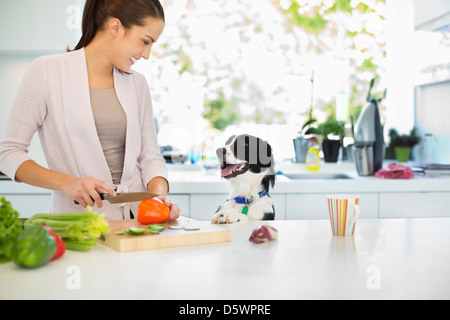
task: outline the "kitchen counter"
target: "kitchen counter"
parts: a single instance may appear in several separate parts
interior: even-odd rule
[[[306,299],[450,299],[450,274],[447,269],[450,264],[450,218],[430,219],[405,219],[359,220],[353,238],[332,237],[329,221],[283,221],[263,222],[279,229],[279,240],[257,245],[248,241],[251,231],[262,222],[249,222],[231,225],[231,242],[221,244],[121,253],[100,244],[87,253],[69,251],[60,259],[34,270],[19,269],[11,262],[0,265],[0,299],[166,299],[219,300]]]
[[[403,180],[397,179],[381,179],[373,176],[367,177],[358,176],[354,163],[326,163],[322,164],[319,172],[308,172],[304,164],[293,163],[289,161],[277,164],[277,173],[275,187],[270,192],[276,211],[275,216],[277,220],[305,220],[328,219],[326,200],[327,195],[335,193],[359,194],[360,199],[362,219],[387,218],[407,218],[450,217],[450,213],[447,209],[450,204],[450,175],[444,175],[440,177],[417,174],[414,179]],[[172,199],[180,204],[181,209],[192,218],[203,220],[210,219],[219,206],[227,199],[231,185],[220,177],[220,172],[206,171],[194,166],[169,167],[169,177],[171,181],[171,189]],[[289,179],[294,174],[300,174],[303,179]],[[389,163],[385,162],[383,166],[387,167]]]
[[[383,179],[377,178],[373,176],[363,177],[358,175],[354,163],[326,163],[322,164],[320,170],[317,174],[313,172],[308,172],[305,165],[295,163],[285,162],[278,165],[277,170],[285,174],[299,173],[303,173],[305,178],[297,180],[288,178],[282,174],[277,174],[276,179],[275,188],[270,191],[271,194],[302,193],[333,193],[338,192],[342,193],[349,192],[437,192],[450,191],[450,175],[439,177],[430,177],[417,175],[414,179],[405,180]],[[199,167],[193,166],[180,166],[174,165],[169,167],[169,177],[171,181],[171,193],[205,194],[212,193],[212,194],[227,193],[230,191],[228,183],[221,178],[219,171],[206,171]],[[347,175],[351,179],[319,179],[315,177],[319,175],[332,173]],[[384,168],[390,163],[386,162]]]
[[[387,180],[374,177],[361,177],[356,174],[355,163],[322,163],[319,173],[308,172],[304,164],[299,164],[288,161],[277,164],[276,170],[285,174],[299,173],[303,175],[303,179],[293,180],[284,175],[277,174],[275,187],[269,191],[274,202],[277,220],[305,220],[328,219],[326,203],[326,196],[331,193],[346,193],[359,194],[361,198],[361,205],[362,219],[386,218],[413,218],[450,217],[450,213],[447,209],[450,205],[450,176],[436,177],[421,176],[417,175],[415,179],[407,180]],[[184,215],[197,220],[207,220],[211,218],[217,209],[228,197],[230,190],[230,184],[221,178],[219,170],[205,170],[201,166],[191,165],[168,165],[170,184],[170,194],[172,201],[178,204]],[[2,180],[0,184],[0,196],[5,196],[12,204],[15,209],[25,218],[39,212],[49,212],[50,191],[21,183],[16,183],[10,180]],[[345,179],[326,179],[322,177],[332,175],[345,176]],[[386,162],[385,167],[390,163]]]

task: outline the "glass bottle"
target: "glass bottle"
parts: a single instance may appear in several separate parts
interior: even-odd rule
[[[436,162],[435,155],[435,141],[433,134],[429,133],[426,133],[424,139],[423,143],[422,156],[422,162],[427,163],[434,163]]]

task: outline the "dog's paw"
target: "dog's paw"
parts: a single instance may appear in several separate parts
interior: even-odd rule
[[[233,211],[218,211],[213,217],[211,223],[216,224],[230,224],[245,221],[249,220],[247,216],[239,212]]]

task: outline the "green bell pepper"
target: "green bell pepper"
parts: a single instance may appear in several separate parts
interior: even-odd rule
[[[56,241],[50,234],[48,230],[40,226],[27,226],[23,232],[18,236],[12,251],[12,258],[16,265],[27,268],[36,268],[42,266],[52,259],[57,249]]]

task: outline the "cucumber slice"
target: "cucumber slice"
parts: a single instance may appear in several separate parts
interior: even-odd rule
[[[129,228],[129,229],[125,231],[128,235],[143,235],[146,231],[146,229],[138,228],[134,227],[133,227]]]
[[[171,225],[167,228],[174,230],[183,230],[184,228],[184,226],[182,225]]]
[[[148,228],[150,229],[139,228],[135,227],[131,227],[128,229],[124,231],[119,231],[115,233],[118,235],[122,235],[126,234],[129,235],[138,236],[146,234],[158,234],[162,231],[164,230],[164,225],[158,225],[154,226]]]
[[[145,233],[150,234],[159,234],[160,232],[161,231],[151,229],[147,229],[146,228]]]
[[[159,231],[163,231],[164,229],[164,225],[158,224],[152,224],[148,226],[149,230]]]

